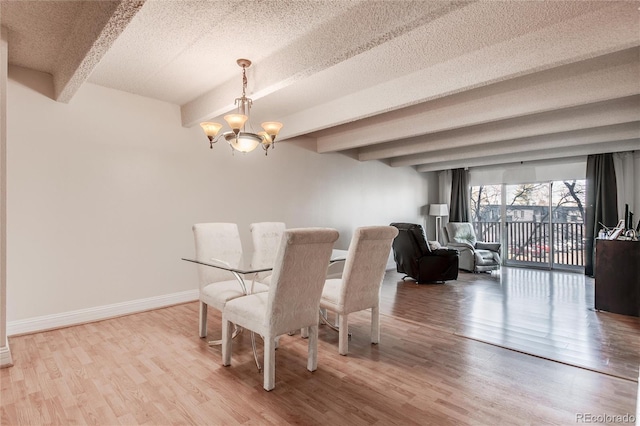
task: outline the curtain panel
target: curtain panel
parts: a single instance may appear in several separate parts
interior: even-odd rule
[[[452,175],[452,170],[445,170],[438,173],[438,181],[439,185],[438,188],[439,193],[438,204],[446,204],[449,208],[451,199]],[[441,220],[441,227],[444,228],[449,221],[449,216],[444,216]],[[441,232],[441,229],[438,231]]]
[[[634,152],[621,152],[617,153],[613,153],[613,159],[616,177],[617,191],[617,197],[618,219],[625,219],[624,214],[626,205],[630,212],[634,212],[634,217],[632,226],[635,230],[635,224],[640,217],[640,199],[636,199],[636,177],[640,171],[636,171],[634,165]]]
[[[453,169],[452,172],[451,199],[449,221],[452,222],[470,222],[471,217],[469,204],[470,200],[469,175],[468,170],[462,168],[458,169]]]
[[[614,162],[612,153],[603,154],[589,155],[587,159],[586,184],[586,197],[585,246],[585,274],[591,276],[595,274],[595,258],[594,254],[595,244],[595,238],[603,225],[611,229],[618,223],[617,200],[617,186]]]

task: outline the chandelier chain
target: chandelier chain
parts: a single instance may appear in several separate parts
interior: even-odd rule
[[[247,78],[246,75],[246,66],[243,65],[242,67],[243,85],[242,98],[246,97]]]

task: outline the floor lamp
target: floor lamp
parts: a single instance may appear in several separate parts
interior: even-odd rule
[[[439,230],[442,225],[442,216],[448,216],[448,208],[447,204],[430,204],[429,216],[436,216],[436,241],[440,242],[439,239]]]

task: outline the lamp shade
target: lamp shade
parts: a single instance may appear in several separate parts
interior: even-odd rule
[[[240,130],[248,119],[248,116],[241,114],[228,114],[223,117],[227,122],[234,132],[234,133],[238,134]]]
[[[205,133],[209,139],[209,140],[213,140],[218,133],[222,126],[221,124],[212,122],[202,122],[204,123],[200,123],[200,125]]]
[[[271,140],[275,140],[275,139],[283,125],[282,123],[278,122],[265,122],[261,124],[261,125],[266,132],[271,138]]]
[[[437,216],[441,217],[444,216],[448,216],[448,208],[447,204],[432,204],[430,205],[429,214],[431,216]]]

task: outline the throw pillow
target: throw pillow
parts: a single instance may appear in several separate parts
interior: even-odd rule
[[[433,251],[437,250],[441,248],[441,244],[437,241],[428,241],[428,244],[431,251]]]

